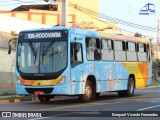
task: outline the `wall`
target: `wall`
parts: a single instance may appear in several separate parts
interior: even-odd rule
[[[1,57],[0,62],[0,85],[11,85],[15,84],[14,77],[14,68],[15,56],[15,52],[13,49],[12,52],[9,56],[8,53],[8,49],[2,48],[0,48],[0,56],[2,56],[4,57]]]
[[[60,12],[57,11],[56,13],[54,10],[54,12],[42,10],[31,10],[29,11],[24,11],[26,12],[22,11],[8,12],[1,13],[3,14],[0,15],[2,15],[18,18],[24,20],[30,21],[41,24],[50,25],[48,26],[60,25]],[[73,23],[74,20],[75,22],[75,15],[73,14],[69,14],[69,21]]]

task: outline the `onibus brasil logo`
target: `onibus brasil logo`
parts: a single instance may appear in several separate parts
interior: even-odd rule
[[[147,4],[140,10],[139,15],[144,15],[155,14],[155,5],[150,3]]]

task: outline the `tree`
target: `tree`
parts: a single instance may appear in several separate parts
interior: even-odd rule
[[[141,34],[137,32],[134,34],[134,37],[142,37],[142,34]]]
[[[150,39],[151,45],[151,55],[153,59],[155,55],[153,51],[153,47],[152,40],[154,40],[150,38],[149,41]]]
[[[158,74],[159,77],[160,75],[160,59],[153,59],[153,67],[152,65],[153,69],[153,71],[154,69],[156,73],[152,73],[154,74]]]

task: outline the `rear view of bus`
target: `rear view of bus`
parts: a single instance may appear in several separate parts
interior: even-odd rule
[[[68,94],[69,87],[68,87],[66,83],[64,86],[60,86],[62,84],[68,79],[69,81],[69,77],[67,72],[69,68],[67,67],[68,61],[67,57],[68,45],[67,46],[68,40],[68,31],[64,30],[46,30],[40,31],[36,30],[38,31],[22,31],[19,35],[17,46],[16,65],[16,93],[20,95],[22,95],[33,94],[38,95],[40,101],[49,101],[52,96],[49,94],[55,94],[53,93],[60,94]],[[52,87],[56,85],[59,85],[58,90],[54,87]]]

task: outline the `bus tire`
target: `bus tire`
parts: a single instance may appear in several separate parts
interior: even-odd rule
[[[51,96],[47,95],[39,95],[38,98],[40,101],[44,103],[45,102],[49,102],[51,98]]]
[[[125,92],[123,91],[118,91],[119,98],[120,97],[125,97]]]
[[[97,99],[100,95],[100,93],[96,93],[96,97]]]
[[[120,97],[130,97],[134,95],[134,91],[135,85],[134,81],[132,77],[129,77],[128,81],[127,90],[119,91],[118,94]]]
[[[125,95],[125,97],[130,97],[134,95],[134,90],[135,86],[133,85],[135,85],[134,81],[132,77],[129,77],[128,81],[127,90],[124,91]]]
[[[87,79],[85,89],[85,93],[79,96],[80,101],[83,102],[88,102],[92,100],[93,96],[93,87],[90,81],[88,80]]]

